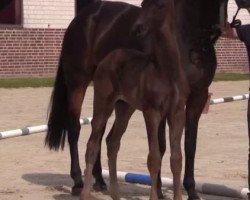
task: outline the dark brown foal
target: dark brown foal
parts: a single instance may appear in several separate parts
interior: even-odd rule
[[[108,136],[107,142],[110,176],[110,189],[111,195],[114,200],[120,200],[116,174],[116,162],[121,138],[126,129],[129,120],[135,109],[142,110],[147,130],[149,150],[148,159],[148,167],[152,181],[150,196],[151,200],[158,200],[158,179],[161,167],[162,156],[159,144],[159,128],[162,122],[167,120],[169,126],[171,157],[171,169],[173,174],[174,188],[174,200],[181,200],[181,171],[182,167],[181,140],[182,133],[185,123],[185,106],[187,97],[189,93],[189,88],[184,74],[180,65],[179,50],[177,45],[175,23],[175,17],[173,0],[169,0],[163,3],[168,12],[160,11],[152,17],[145,19],[149,26],[145,33],[147,35],[145,40],[149,41],[148,50],[150,55],[134,50],[119,49],[112,52],[101,62],[96,70],[94,78],[94,110],[92,124],[92,132],[87,145],[86,156],[85,184],[81,196],[81,200],[88,200],[90,193],[93,167],[100,148],[98,144],[102,136],[102,131],[106,124],[114,108],[116,113],[116,118],[112,129]]]

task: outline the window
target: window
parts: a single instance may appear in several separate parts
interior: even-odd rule
[[[21,0],[0,0],[0,24],[21,24]]]

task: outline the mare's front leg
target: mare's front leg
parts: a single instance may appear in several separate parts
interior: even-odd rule
[[[123,135],[126,130],[129,120],[134,112],[134,109],[130,107],[127,103],[120,101],[118,102],[117,102],[115,106],[116,116],[113,126],[106,140],[107,144],[107,151],[109,168],[110,182],[110,190],[111,196],[113,200],[118,200],[120,199],[119,192],[119,188],[117,178],[117,155],[120,148],[120,141]]]
[[[159,142],[158,133],[159,127],[161,120],[161,115],[159,111],[152,109],[147,109],[149,110],[143,111],[143,113],[147,130],[148,139],[149,151],[147,164],[150,175],[152,180],[150,196],[150,200],[158,200],[158,194],[157,190],[158,186],[158,179],[161,167],[161,156],[159,146]]]
[[[208,96],[208,91],[206,88],[206,90],[199,92],[195,93],[191,93],[187,102],[186,109],[186,115],[185,136],[185,168],[184,181],[183,183],[186,190],[188,194],[188,200],[196,200],[200,199],[195,189],[194,170],[194,165],[196,149],[197,136],[198,124],[200,117],[207,100]]]

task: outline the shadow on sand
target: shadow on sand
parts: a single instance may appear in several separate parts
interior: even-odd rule
[[[68,175],[63,174],[41,173],[34,173],[30,174],[24,174],[22,177],[24,180],[33,184],[39,185],[47,187],[48,190],[56,191],[60,192],[60,194],[56,194],[52,197],[56,200],[77,200],[80,198],[79,197],[71,195],[71,188],[73,184],[71,177]],[[120,184],[120,194],[122,199],[125,200],[135,200],[148,199],[150,190],[149,186],[146,186],[135,184],[118,183]],[[91,200],[111,200],[111,199],[108,192],[107,191],[103,192],[94,192],[93,190],[93,196],[96,196],[91,198]],[[171,200],[171,198],[166,197],[166,200]],[[169,193],[168,191],[164,191],[164,193]],[[172,194],[168,194],[167,196],[172,196]],[[107,179],[106,182],[108,183]]]
[[[26,181],[36,185],[39,185],[47,187],[46,189],[59,192],[60,194],[53,195],[54,200],[79,200],[79,197],[71,195],[71,187],[74,185],[70,176],[65,174],[40,173],[33,173],[31,174],[25,174],[21,177]],[[149,186],[147,186],[136,184],[119,183],[120,187],[120,194],[122,200],[137,200],[148,199],[150,190]],[[92,191],[93,196],[90,200],[111,200],[111,198],[108,191],[102,192],[96,192]],[[171,200],[173,193],[171,190],[163,189],[165,196],[165,200]],[[217,197],[207,195],[200,194],[202,200],[215,200]],[[227,200],[232,200],[237,198],[218,197],[220,199]],[[187,195],[183,191],[184,199],[187,199]],[[108,180],[105,181],[108,183]]]

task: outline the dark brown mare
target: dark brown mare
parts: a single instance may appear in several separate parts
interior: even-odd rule
[[[200,199],[195,190],[194,169],[198,124],[200,117],[208,96],[208,88],[212,81],[217,67],[214,45],[220,34],[220,27],[225,26],[227,21],[227,0],[176,0],[177,26],[179,30],[177,38],[180,50],[182,66],[187,76],[191,90],[187,101],[186,108],[185,142],[185,163],[184,186],[188,194],[189,200]],[[155,2],[151,1],[151,5],[157,2],[159,0],[155,0]]]
[[[144,41],[147,45],[147,51],[148,55],[135,50],[129,50],[121,49],[115,50],[108,54],[98,66],[94,76],[94,110],[92,124],[92,131],[87,145],[86,156],[86,164],[84,188],[81,194],[81,200],[86,200],[90,199],[90,195],[93,167],[100,149],[99,142],[101,140],[105,126],[113,110],[115,109],[116,116],[114,124],[107,138],[107,149],[109,161],[110,189],[112,199],[116,200],[120,200],[116,172],[116,164],[117,156],[120,146],[120,140],[127,127],[130,118],[136,109],[142,110],[147,130],[149,150],[147,167],[148,166],[152,182],[150,196],[151,200],[158,200],[158,179],[160,172],[162,159],[165,149],[165,131],[159,131],[161,124],[165,124],[167,119],[169,127],[171,157],[171,170],[173,174],[174,196],[174,200],[182,200],[181,185],[181,172],[182,166],[181,143],[181,138],[185,122],[185,106],[189,91],[189,87],[183,70],[180,64],[180,58],[177,40],[176,24],[175,18],[174,0],[167,0],[160,3],[161,9],[155,8],[146,15],[141,15],[138,21],[142,21],[148,24],[147,31],[143,33]],[[148,2],[144,1],[145,7]],[[153,11],[157,13],[152,15]]]
[[[130,34],[131,30],[141,11],[140,8],[123,3],[113,2],[103,2],[97,1],[87,4],[82,3],[83,9],[72,22],[65,33],[59,66],[52,96],[48,125],[48,132],[46,138],[46,144],[52,149],[59,149],[60,145],[63,149],[65,138],[67,132],[70,149],[71,159],[71,176],[74,181],[74,185],[72,189],[73,194],[79,193],[83,186],[82,175],[79,163],[78,148],[77,144],[79,136],[80,128],[79,118],[82,104],[87,86],[93,78],[96,67],[102,59],[115,49],[125,48],[130,49],[142,50],[142,46],[138,40]],[[179,31],[177,34],[181,52],[181,61],[191,87],[191,93],[188,98],[186,109],[185,142],[185,152],[186,156],[184,184],[190,199],[199,199],[195,191],[194,170],[194,163],[198,123],[203,108],[208,94],[208,87],[213,77],[216,66],[216,59],[213,44],[217,35],[217,31],[213,26],[219,24],[220,14],[226,15],[226,1],[218,0],[177,0],[177,23]],[[100,151],[98,158],[93,170],[93,174],[96,178],[95,189],[105,189],[106,187],[101,174]],[[165,123],[161,123],[159,132],[165,132]],[[165,146],[163,145],[162,153],[165,151]],[[160,191],[160,184],[158,184],[158,191]],[[159,0],[155,0],[156,5]]]

